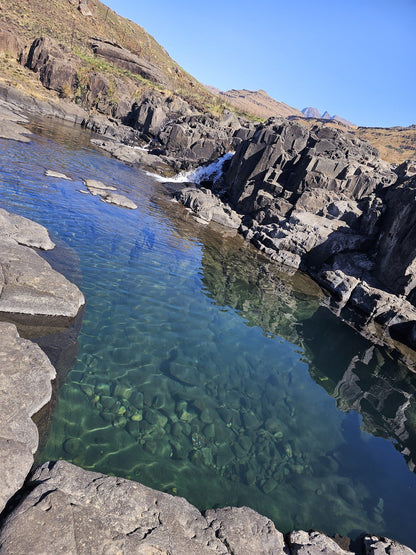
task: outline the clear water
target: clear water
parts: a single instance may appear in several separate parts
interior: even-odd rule
[[[87,134],[61,126],[35,137],[30,145],[0,140],[1,206],[44,224],[66,246],[67,258],[64,270],[78,281],[87,299],[87,306],[79,339],[79,358],[61,388],[49,439],[40,460],[63,458],[88,469],[120,475],[186,498],[201,509],[227,505],[247,505],[272,518],[280,530],[317,528],[326,532],[355,536],[364,531],[388,535],[416,548],[416,479],[412,471],[416,448],[415,377],[389,352],[371,345],[320,305],[317,289],[305,276],[284,276],[243,241],[197,225],[181,207],[172,203],[153,179],[89,148]],[[96,197],[79,193],[82,178],[95,178],[117,187],[140,205],[135,212],[105,204]],[[44,177],[44,169],[58,170],[74,178],[73,182]]]

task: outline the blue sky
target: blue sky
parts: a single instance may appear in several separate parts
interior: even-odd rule
[[[251,90],[263,89],[272,97],[299,109],[310,106],[339,115],[359,125],[384,127],[416,124],[416,0],[258,0],[212,0],[201,2],[197,0],[106,0],[105,4],[121,15],[134,21],[145,28],[183,68],[203,83],[215,86],[222,90],[245,88]]]

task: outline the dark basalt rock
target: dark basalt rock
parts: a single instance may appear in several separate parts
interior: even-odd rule
[[[382,228],[376,250],[376,275],[384,285],[399,295],[405,295],[416,305],[416,241],[416,175],[408,176],[404,175],[399,180],[398,184],[390,188],[386,194],[384,202],[385,212],[381,222]],[[404,168],[403,164],[398,170],[399,175]],[[412,163],[406,163],[409,167]]]
[[[69,49],[61,45],[49,37],[40,37],[33,42],[27,55],[27,59],[22,61],[28,68],[38,73],[42,84],[47,88],[62,92],[68,89],[74,93],[77,83],[77,70],[80,64],[79,58],[72,54]]]
[[[350,134],[335,129],[316,126],[309,130],[294,122],[281,119],[272,119],[258,127],[253,136],[238,146],[225,177],[228,198],[232,207],[244,217],[240,230],[247,239],[273,259],[296,268],[305,270],[338,299],[338,313],[348,304],[369,319],[378,322],[389,330],[391,337],[412,347],[416,348],[416,249],[414,241],[416,234],[416,166],[414,162],[406,162],[393,171],[389,164],[381,160],[376,149]],[[407,298],[398,299],[397,294]]]
[[[329,202],[348,201],[358,202],[376,191],[395,182],[396,176],[387,164],[380,159],[376,150],[368,144],[351,135],[331,128],[315,127],[310,131],[298,123],[280,119],[271,119],[265,124],[258,127],[253,137],[242,142],[237,150],[226,176],[231,201],[237,209],[252,216],[259,223],[269,223],[279,216],[285,216],[296,207],[302,207],[307,198],[309,202],[308,210],[317,213],[324,208],[322,200]],[[267,204],[269,208],[267,214],[261,214],[264,203],[262,199],[265,194],[272,196]]]
[[[129,113],[123,120],[124,123],[142,132],[144,136],[155,137],[161,131],[167,122],[181,116],[193,114],[195,111],[188,103],[178,97],[168,96],[157,91],[150,91],[143,94],[141,98],[133,104]]]

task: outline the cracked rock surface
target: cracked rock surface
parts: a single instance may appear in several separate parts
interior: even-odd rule
[[[56,463],[46,463],[36,471],[28,485],[32,490],[7,518],[0,533],[0,544],[4,552],[10,555],[26,553],[37,554],[51,553],[162,554],[249,554],[285,554],[283,537],[270,520],[247,508],[233,508],[209,511],[206,518],[192,505],[184,499],[159,492],[135,482],[86,471],[61,460]]]
[[[50,400],[52,392],[51,381],[55,376],[55,371],[48,358],[40,348],[30,341],[20,338],[14,325],[9,323],[1,322],[0,327],[0,466],[1,470],[0,491],[0,513],[13,494],[22,486],[33,463],[33,457],[38,445],[38,430],[31,418],[38,411]]]

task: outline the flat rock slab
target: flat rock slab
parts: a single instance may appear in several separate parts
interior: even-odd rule
[[[46,170],[45,172],[45,176],[61,179],[72,181],[72,179],[64,174],[63,173],[52,170]]]
[[[44,250],[49,250],[54,249],[55,245],[50,238],[47,230],[41,225],[33,221],[21,216],[8,213],[5,209],[0,209],[0,237],[6,237],[14,239],[19,244]]]
[[[118,190],[115,187],[106,185],[100,181],[95,180],[91,179],[84,179],[83,181],[88,190],[92,195],[96,196],[100,196],[103,201],[120,207],[131,209],[137,209],[137,205],[132,201],[125,196],[115,192],[113,192]]]
[[[42,257],[30,248],[20,245],[14,239],[2,237],[0,241],[0,313],[8,315],[18,315],[52,317],[75,318],[81,308],[85,303],[85,298],[79,289],[51,267]]]
[[[138,208],[136,204],[128,198],[123,195],[111,192],[105,193],[100,195],[103,201],[123,208],[134,209]]]
[[[28,120],[24,117],[12,110],[7,104],[0,100],[0,138],[15,140],[22,142],[30,142],[30,138],[27,136],[32,134],[30,131],[18,124],[23,123],[28,123]]]
[[[208,519],[184,499],[159,492],[132,481],[82,470],[64,461],[46,463],[36,471],[29,485],[34,488],[7,518],[0,533],[0,544],[7,555],[28,553],[32,555],[48,553],[76,553],[175,554],[188,555],[229,554],[242,555],[255,553],[259,555],[289,553],[283,549],[283,535],[274,528],[270,520],[247,508],[229,509],[224,512],[211,511]],[[227,547],[228,536],[232,548]]]
[[[83,183],[92,194],[100,194],[99,191],[116,191],[116,187],[106,185],[100,181],[91,179],[83,179]]]
[[[0,121],[0,138],[14,140],[21,142],[29,143],[32,140],[27,136],[32,133],[14,121],[10,121],[6,119],[7,120]]]
[[[38,430],[30,417],[36,413],[50,400],[52,392],[51,382],[55,377],[55,370],[44,352],[36,345],[30,341],[20,338],[14,325],[9,323],[1,322],[0,327],[0,467],[2,471],[2,477],[0,483],[0,511],[2,511],[6,503],[22,486],[33,463],[33,457],[38,445]]]

